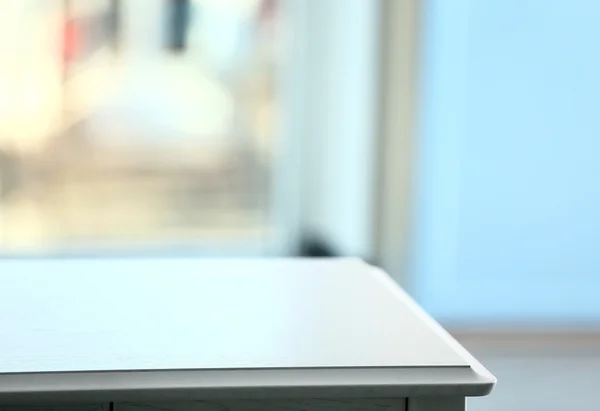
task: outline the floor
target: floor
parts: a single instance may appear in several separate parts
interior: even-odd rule
[[[526,337],[504,336],[456,336],[498,379],[498,383],[491,395],[487,397],[469,399],[468,411],[546,411],[583,410],[596,411],[600,410],[596,390],[600,390],[600,335],[539,335]]]

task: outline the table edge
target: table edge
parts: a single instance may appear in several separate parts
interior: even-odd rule
[[[391,398],[438,395],[483,396],[489,394],[496,380],[480,374],[470,367],[388,367],[382,368],[361,368],[238,370],[196,370],[99,372],[0,374],[0,403],[29,400],[44,401],[104,401],[187,400],[191,399],[246,398]]]

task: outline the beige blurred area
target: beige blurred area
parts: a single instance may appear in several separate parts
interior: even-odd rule
[[[193,244],[208,240],[239,240],[260,238],[269,230],[268,201],[277,102],[274,81],[277,62],[276,31],[264,27],[275,25],[262,17],[260,0],[215,1],[189,1],[189,21],[185,51],[173,51],[166,46],[170,2],[166,0],[0,0],[0,13],[15,19],[4,19],[0,29],[0,169],[0,253],[66,251],[89,247],[96,251],[106,247]],[[65,21],[75,21],[75,56],[64,63]],[[118,7],[118,27],[114,38],[108,31],[114,9]]]

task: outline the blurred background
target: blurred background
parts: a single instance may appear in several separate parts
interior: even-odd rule
[[[281,22],[276,1],[102,0],[2,0],[0,96],[0,168],[1,172],[0,217],[0,243],[3,254],[21,254],[129,252],[146,250],[150,247],[179,247],[219,242],[260,242],[269,230],[269,187],[274,147],[275,116],[279,103],[275,85],[280,37],[275,30]]]
[[[100,258],[108,256],[358,256],[383,267],[496,374],[500,382],[491,397],[469,402],[472,410],[597,410],[594,381],[600,381],[600,165],[600,101],[599,4],[592,0],[474,0],[0,0],[0,255],[4,258]]]

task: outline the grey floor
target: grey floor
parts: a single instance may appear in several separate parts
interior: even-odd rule
[[[499,382],[489,397],[468,399],[468,411],[563,411],[567,410],[578,411],[586,410],[593,411],[600,411],[600,337],[578,336],[565,337],[545,336],[524,339],[499,337],[465,338],[457,337],[497,378]]]

